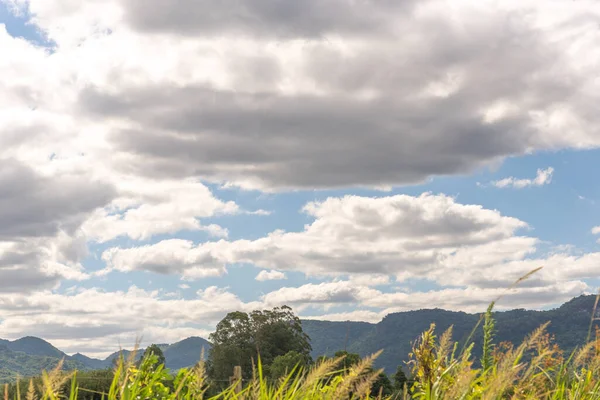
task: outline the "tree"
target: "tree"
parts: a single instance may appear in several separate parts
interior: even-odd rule
[[[343,359],[340,363],[340,368],[344,369],[342,370],[347,370],[356,365],[361,361],[361,359],[359,355],[355,353],[349,353],[346,351],[339,351],[334,354],[334,358],[344,357],[343,358]]]
[[[408,379],[401,366],[399,365],[397,368],[396,372],[393,377],[395,390],[399,391],[403,391],[404,390],[404,386],[409,383]]]
[[[270,375],[273,380],[276,380],[289,374],[294,370],[294,377],[299,372],[306,369],[306,368],[310,363],[310,358],[295,351],[290,351],[284,355],[276,357],[270,367]]]
[[[303,332],[300,320],[293,312],[290,307],[284,306],[270,310],[254,311],[250,313],[238,312],[229,313],[217,326],[215,332],[210,335],[210,340],[213,345],[209,354],[208,366],[211,377],[217,380],[226,380],[231,376],[234,366],[242,366],[243,378],[249,378],[252,374],[253,364],[258,362],[259,355],[265,374],[269,375],[269,368],[276,357],[284,355],[293,350],[304,357],[310,358],[311,347],[309,341],[309,337]]]
[[[389,396],[394,392],[394,387],[388,376],[385,373],[381,372],[378,377],[373,383],[371,387],[371,393],[374,397],[379,396],[380,392],[383,397]]]
[[[156,356],[157,360],[156,364],[160,365],[164,365],[166,362],[165,356],[159,346],[155,344],[153,344],[147,348],[146,349],[143,354],[141,359],[140,362],[145,359],[149,356],[152,355]]]

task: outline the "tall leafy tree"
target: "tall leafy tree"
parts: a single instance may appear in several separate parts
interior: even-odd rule
[[[140,362],[145,359],[151,355],[153,355],[157,358],[157,362],[156,364],[160,365],[164,365],[166,362],[165,356],[159,346],[155,344],[153,344],[147,348],[146,349],[143,354],[141,359]]]
[[[394,383],[394,388],[398,391],[403,391],[405,385],[409,384],[408,378],[402,368],[403,367],[399,365],[397,368],[396,372],[393,377]]]
[[[270,367],[270,377],[274,380],[287,376],[294,371],[294,376],[301,371],[305,371],[307,366],[311,363],[310,357],[308,357],[295,351],[290,351],[284,355],[276,357]]]
[[[371,393],[375,398],[380,394],[385,397],[389,396],[394,392],[394,387],[388,376],[382,372],[378,374],[378,378],[374,381],[371,387]]]
[[[294,351],[304,357],[310,357],[311,348],[308,336],[303,332],[300,320],[293,312],[290,307],[285,306],[267,310],[258,310],[250,313],[238,312],[229,313],[217,326],[215,332],[210,335],[210,340],[213,345],[209,354],[209,371],[214,380],[226,380],[232,375],[233,367],[237,365],[242,367],[243,378],[249,378],[252,374],[253,362],[257,363],[259,355],[266,373],[276,357],[285,355],[289,352]]]

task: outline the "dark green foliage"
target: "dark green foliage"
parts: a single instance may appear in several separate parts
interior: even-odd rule
[[[360,362],[361,358],[358,354],[354,353],[350,353],[346,351],[339,351],[334,354],[334,358],[339,358],[343,357],[343,359],[340,363],[339,365],[341,369],[347,370],[356,365]]]
[[[398,366],[396,372],[393,377],[394,389],[399,392],[403,391],[406,384],[408,384],[408,379],[401,366]]]
[[[289,307],[284,306],[272,310],[254,311],[249,314],[242,312],[231,312],[217,325],[216,331],[209,336],[213,346],[211,349],[208,363],[210,375],[214,379],[224,381],[231,377],[234,366],[242,366],[243,378],[248,378],[252,375],[253,363],[257,362],[259,353],[266,372],[269,376],[268,368],[276,357],[294,351],[309,358],[311,349],[308,336],[303,332],[301,323]]]
[[[12,382],[19,376],[26,377],[39,375],[42,370],[49,370],[55,368],[61,359],[47,356],[30,355],[23,352],[13,351],[0,345],[0,383]],[[62,369],[68,370],[79,369],[85,369],[84,365],[72,360],[66,360]]]
[[[349,352],[356,353],[363,357],[383,349],[383,354],[375,361],[375,367],[384,368],[387,373],[393,372],[398,365],[408,361],[407,356],[411,350],[411,345],[422,332],[427,330],[433,321],[436,325],[436,331],[442,332],[453,325],[453,339],[459,341],[459,350],[481,317],[481,314],[470,314],[462,312],[454,312],[437,309],[431,309],[396,313],[388,315],[379,324],[370,324],[357,322],[302,321],[304,330],[311,338],[311,344],[314,350],[313,358],[325,354],[332,355],[338,350],[346,347]],[[575,348],[585,342],[589,328],[593,308],[596,296],[592,295],[584,295],[575,298],[556,309],[545,311],[532,311],[521,309],[502,312],[494,312],[495,326],[494,338],[496,343],[507,341],[514,343],[521,343],[525,336],[550,320],[548,332],[555,337],[556,343],[568,354]],[[474,357],[480,360],[482,353],[483,335],[480,327],[473,338],[475,343]]]
[[[163,352],[159,346],[155,344],[152,344],[152,345],[145,349],[144,353],[143,351],[142,359],[144,359],[152,355],[156,356],[156,363],[159,365],[164,365],[166,362]]]
[[[394,391],[394,387],[388,376],[384,373],[380,373],[376,381],[372,384],[371,388],[371,392],[373,396],[377,396],[380,394],[384,396],[390,396]]]
[[[311,361],[309,356],[305,354],[301,354],[295,351],[290,351],[284,355],[278,356],[274,359],[270,367],[270,375],[273,380],[275,380],[288,375],[293,371],[295,371],[294,376],[299,372],[305,370],[310,365]]]

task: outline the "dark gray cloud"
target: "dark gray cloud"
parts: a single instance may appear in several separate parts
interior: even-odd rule
[[[285,0],[224,0],[216,2],[208,0],[128,0],[123,2],[127,19],[134,28],[147,32],[164,32],[188,35],[219,35],[225,32],[233,34],[266,36],[278,38],[301,37],[316,37],[335,32],[370,34],[381,29],[389,28],[393,22],[399,23],[399,11],[411,8],[416,2],[412,0],[395,1],[391,0],[330,0],[326,1],[314,0],[291,1]]]
[[[91,182],[84,176],[73,175],[69,176],[45,177],[38,174],[31,168],[16,160],[0,159],[0,241],[6,240],[13,241],[18,238],[54,236],[61,231],[72,233],[76,231],[86,216],[96,208],[105,206],[115,197],[116,191],[111,185],[100,182]]]
[[[112,185],[91,181],[85,176],[74,174],[51,176],[43,176],[21,162],[11,159],[0,159],[0,293],[25,293],[32,290],[52,288],[64,279],[79,274],[76,265],[87,253],[87,247],[84,238],[80,237],[79,229],[84,220],[96,209],[109,203],[117,194]],[[68,265],[74,265],[71,272]]]
[[[63,276],[56,274],[48,274],[36,268],[35,264],[31,266],[22,266],[6,268],[0,266],[0,293],[27,293],[35,289],[47,289],[51,288],[63,279]]]
[[[228,1],[215,5],[204,2],[134,2],[127,3],[130,17],[139,28],[185,30],[185,17],[205,13],[188,32],[201,36],[212,29],[228,37],[230,25],[245,30],[247,25],[264,27],[265,31],[280,23],[289,27],[289,34],[300,39],[312,26],[316,34],[330,29],[341,37],[335,44],[326,39],[307,42],[298,57],[285,68],[285,58],[272,56],[260,46],[256,57],[243,57],[226,47],[220,50],[221,59],[231,64],[226,73],[235,84],[232,90],[206,85],[175,85],[164,81],[145,85],[118,85],[110,91],[89,87],[80,93],[79,105],[90,117],[101,120],[112,118],[127,121],[128,130],[113,131],[110,139],[123,156],[120,167],[141,174],[176,177],[199,175],[218,180],[249,182],[271,188],[317,188],[409,184],[421,182],[432,176],[464,174],[511,155],[521,155],[533,149],[597,146],[600,141],[599,120],[591,105],[598,101],[596,93],[585,89],[590,75],[579,72],[564,54],[563,43],[557,43],[548,33],[531,24],[531,18],[517,11],[469,9],[450,18],[441,9],[416,12],[414,7],[393,5],[402,2],[354,2],[346,8],[336,2]],[[319,92],[283,93],[278,85],[297,76]],[[392,30],[380,31],[370,21],[379,18],[401,21]],[[485,117],[485,110],[496,107],[498,118]],[[560,30],[576,26],[577,18],[564,23]],[[262,17],[236,19],[231,16],[255,14]],[[289,8],[300,7],[301,15],[292,16]],[[262,43],[278,35],[276,28]],[[353,27],[365,23],[365,33]],[[352,17],[359,9],[362,20]],[[361,33],[356,38],[347,31]]]

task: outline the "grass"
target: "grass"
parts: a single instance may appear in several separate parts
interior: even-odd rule
[[[480,360],[475,360],[472,355],[474,343],[470,341],[458,352],[458,344],[452,341],[452,327],[438,336],[433,323],[414,343],[408,364],[412,377],[409,383],[392,396],[385,397],[378,393],[371,393],[371,387],[381,371],[374,371],[371,367],[380,352],[366,358],[348,370],[340,371],[341,358],[325,360],[306,370],[296,369],[277,381],[266,379],[259,359],[252,378],[249,382],[231,382],[231,386],[216,394],[208,394],[211,386],[202,361],[192,368],[181,370],[172,378],[162,365],[157,364],[154,355],[144,359],[140,365],[134,364],[135,352],[126,360],[121,358],[115,368],[110,390],[105,393],[91,391],[79,386],[76,373],[67,373],[59,366],[52,371],[43,373],[39,387],[30,381],[26,393],[19,389],[19,385],[11,392],[5,387],[4,400],[41,400],[76,399],[92,395],[103,400],[182,399],[262,400],[273,399],[282,400],[397,399],[401,400],[474,399],[488,400],[497,399],[537,399],[559,400],[600,399],[600,330],[592,331],[599,295],[596,300],[587,341],[579,348],[567,355],[553,342],[553,338],[546,332],[547,324],[542,325],[517,346],[510,343],[494,343],[495,324],[491,312],[498,299],[491,303],[474,330],[483,322],[483,353]]]

